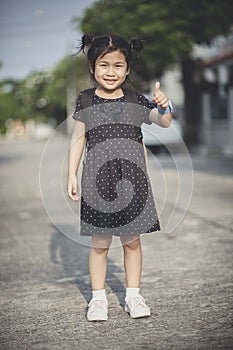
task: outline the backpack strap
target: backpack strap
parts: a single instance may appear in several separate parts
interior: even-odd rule
[[[92,106],[93,97],[95,89],[96,88],[89,88],[91,89],[86,89],[82,91],[80,98],[80,101],[81,109],[85,109],[91,106]]]
[[[138,99],[137,95],[135,91],[127,88],[124,88],[122,89],[127,102],[130,103],[138,104]]]
[[[87,89],[83,90],[81,95],[80,98],[81,109],[84,109],[89,107],[92,105],[93,97],[95,90],[95,88],[89,88],[91,89]],[[138,99],[135,91],[132,90],[127,88],[124,88],[122,89],[127,102],[129,103],[133,103],[138,104]]]

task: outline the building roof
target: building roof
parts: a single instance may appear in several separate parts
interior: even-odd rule
[[[202,60],[201,62],[201,66],[204,67],[205,67],[221,63],[229,60],[233,62],[233,48],[231,48],[219,54]]]

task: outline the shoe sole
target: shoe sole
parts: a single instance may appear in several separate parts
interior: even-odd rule
[[[130,311],[127,305],[125,305],[125,311],[129,314],[131,318],[136,319],[136,318],[149,317],[151,314],[151,312],[143,313],[134,315],[130,313]]]
[[[87,320],[90,321],[107,321],[108,320],[108,316],[102,315],[104,316],[95,316],[87,317]]]

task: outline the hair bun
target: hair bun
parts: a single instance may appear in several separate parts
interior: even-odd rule
[[[93,39],[93,36],[87,35],[89,34],[84,34],[82,38],[82,42],[83,48],[86,46],[90,45]]]
[[[142,51],[144,44],[143,46],[143,41],[137,39],[133,39],[131,42],[131,46],[132,50],[134,50],[138,52],[138,53]]]
[[[78,54],[82,51],[84,54],[85,52],[85,48],[90,45],[94,38],[94,37],[91,36],[87,34],[85,34],[81,37],[83,38],[79,41],[81,42],[77,47],[76,45],[77,52],[72,55],[72,56],[76,56]]]

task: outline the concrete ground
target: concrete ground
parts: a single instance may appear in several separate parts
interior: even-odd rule
[[[141,292],[153,312],[150,318],[132,320],[123,309],[125,286],[122,247],[114,247],[110,250],[106,286],[109,303],[109,321],[90,323],[85,317],[87,303],[90,299],[91,293],[88,271],[88,247],[73,241],[60,232],[51,222],[42,202],[38,178],[40,160],[45,143],[25,140],[6,141],[2,140],[0,144],[0,169],[1,183],[0,192],[1,210],[0,233],[1,314],[0,319],[1,331],[0,350],[71,350],[75,349],[84,350],[100,349],[117,350],[168,349],[187,350],[229,350],[233,348],[233,216],[232,196],[233,192],[233,159],[229,158],[192,154],[194,173],[194,185],[191,202],[185,217],[175,230],[169,234],[164,231],[172,209],[177,189],[177,172],[168,156],[164,154],[157,155],[168,185],[165,203],[161,210],[162,231],[142,237],[143,253],[143,270]],[[57,140],[52,155],[51,161],[43,165],[48,172],[52,169],[59,151],[65,148],[66,142],[62,138]],[[54,200],[54,206],[59,214],[59,222],[66,225],[67,218],[60,202]],[[186,173],[187,163],[181,154],[179,158],[181,171],[186,177],[190,177],[190,172]],[[154,177],[154,158],[149,154],[149,165],[152,181]]]

